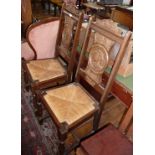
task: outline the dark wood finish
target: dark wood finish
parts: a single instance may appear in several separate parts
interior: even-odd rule
[[[63,1],[59,0],[48,0],[49,2],[49,6],[50,4],[50,3],[54,5],[54,16],[57,16],[57,9],[58,7],[59,11],[61,10],[63,3]],[[48,8],[50,9],[50,7]],[[50,11],[51,10],[49,10],[49,11]]]
[[[32,11],[31,0],[22,0],[21,3],[21,18],[23,19],[21,19],[23,22],[23,26],[24,32],[25,34],[26,30],[28,27],[32,22]]]
[[[96,132],[98,133],[93,134],[82,141],[80,146],[77,150],[77,155],[102,155],[132,155],[133,153],[133,146],[131,140],[130,142],[124,134],[125,132],[129,127],[131,120],[132,122],[133,112],[133,104],[131,104],[126,114],[122,120],[122,121],[118,129],[111,124],[110,124],[103,128],[102,128]]]
[[[118,6],[112,11],[111,18],[112,20],[126,26],[131,30],[133,30],[133,11],[131,11],[125,8],[119,7]]]

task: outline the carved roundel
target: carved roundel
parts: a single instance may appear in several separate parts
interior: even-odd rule
[[[89,53],[88,66],[91,71],[97,74],[102,74],[107,66],[108,64],[109,57],[108,53],[106,49],[103,45],[99,44],[94,44],[90,49]]]
[[[65,24],[64,29],[62,35],[62,43],[65,48],[68,48],[70,44],[72,36],[71,28],[70,28],[69,24]]]

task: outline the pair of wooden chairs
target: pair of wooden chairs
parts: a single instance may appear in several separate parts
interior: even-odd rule
[[[56,54],[55,58],[49,59],[35,60],[29,61],[24,62],[25,79],[25,80],[30,87],[32,91],[34,98],[34,105],[37,105],[37,101],[41,99],[41,101],[48,111],[51,117],[57,128],[59,140],[59,154],[67,154],[75,147],[75,143],[67,149],[66,140],[69,133],[73,133],[75,129],[83,124],[88,120],[92,118],[93,120],[93,132],[97,130],[99,123],[101,114],[104,107],[104,104],[109,93],[116,74],[124,54],[131,35],[130,31],[124,37],[118,36],[112,32],[105,28],[100,27],[94,23],[90,20],[88,24],[82,49],[79,57],[77,50],[81,26],[82,26],[83,14],[73,9],[73,6],[68,5],[64,5],[62,9],[56,45]],[[119,51],[114,62],[108,81],[106,85],[102,85],[102,75],[108,65],[110,51],[115,43],[118,43],[120,46]],[[97,101],[93,95],[88,88],[91,88],[100,93],[101,95],[100,99]],[[93,40],[90,40],[90,35],[95,32],[96,35]],[[75,135],[77,143],[80,139]],[[73,74],[76,67],[76,74]]]

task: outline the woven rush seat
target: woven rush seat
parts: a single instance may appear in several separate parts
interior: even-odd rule
[[[102,130],[96,134],[86,140],[81,143],[81,146],[84,152],[89,155],[132,155],[133,153],[133,147],[131,142],[127,139],[125,135],[121,134],[121,132],[115,128],[112,124],[110,124],[103,130]]]
[[[94,107],[95,101],[95,100],[89,96],[87,92],[83,89],[81,85],[76,83],[73,83],[59,88],[53,89],[46,91],[46,93],[43,97],[47,105],[52,112],[55,116],[57,120],[61,123],[65,122],[70,126],[81,118],[84,118],[84,116],[87,116],[95,111],[95,105]]]
[[[66,69],[62,65],[58,59],[54,58],[55,59],[38,60],[30,61],[27,63],[27,66],[29,70],[31,76],[34,81],[36,80],[40,82],[43,81],[52,79],[57,77],[64,76],[67,74]]]

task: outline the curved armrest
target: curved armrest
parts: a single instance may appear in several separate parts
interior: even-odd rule
[[[23,42],[22,41],[21,48],[21,57],[25,60],[33,60],[35,58],[35,54],[33,50],[29,45],[27,41]]]

